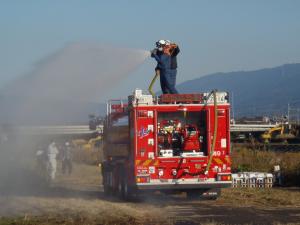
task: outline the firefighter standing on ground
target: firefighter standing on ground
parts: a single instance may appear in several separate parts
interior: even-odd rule
[[[36,159],[37,163],[36,168],[38,172],[42,175],[45,175],[47,171],[46,172],[47,166],[47,155],[45,151],[42,147],[43,146],[38,146],[37,148],[36,155]]]
[[[178,92],[175,87],[176,83],[177,67],[177,57],[176,57],[180,51],[178,46],[174,43],[169,42],[171,41],[165,40],[161,40],[157,42],[156,41],[156,46],[158,47],[151,51],[151,57],[155,58],[158,63],[156,69],[156,74],[159,70],[160,74],[160,81],[162,92],[165,94],[177,94]]]
[[[62,150],[62,173],[65,174],[67,170],[68,172],[69,176],[72,172],[72,156],[71,147],[69,142],[66,142],[64,148]]]
[[[53,140],[50,145],[49,145],[47,150],[48,164],[48,173],[51,180],[54,180],[55,178],[57,166],[57,162],[56,160],[58,152],[59,154],[57,147],[56,148],[56,144]]]

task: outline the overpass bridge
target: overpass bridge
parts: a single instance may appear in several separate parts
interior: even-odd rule
[[[90,130],[88,125],[58,125],[54,126],[24,126],[14,127],[11,131],[18,134],[33,135],[80,135],[91,134],[97,132],[101,134],[102,132],[103,134],[103,126],[98,126],[96,130]]]
[[[16,133],[20,134],[37,135],[78,135],[91,134],[96,132],[102,134],[103,132],[103,126],[97,126],[97,130],[90,130],[88,125],[66,125],[59,126],[61,125],[57,126],[25,126],[13,127],[10,131]],[[231,129],[231,133],[242,132],[263,132],[271,128],[277,126],[273,124],[264,125],[260,124],[231,124],[230,129]]]
[[[275,124],[231,124],[230,127],[230,129],[232,133],[237,132],[264,132],[276,126]]]

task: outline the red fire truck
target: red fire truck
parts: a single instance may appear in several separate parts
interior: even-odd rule
[[[186,192],[188,197],[203,196],[215,198],[220,194],[220,188],[229,187],[231,182],[230,137],[230,109],[228,93],[214,91],[210,93],[190,94],[165,94],[155,98],[151,95],[144,95],[141,90],[137,90],[129,97],[126,104],[121,101],[110,101],[107,106],[107,115],[103,135],[104,144],[102,170],[104,190],[107,193],[116,193],[121,197],[127,199],[139,192],[150,191],[177,191]]]

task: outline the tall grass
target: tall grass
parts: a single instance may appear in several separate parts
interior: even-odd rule
[[[98,165],[101,161],[101,157],[100,150],[97,148],[95,148],[88,150],[76,148],[73,152],[73,161],[77,162],[78,163],[82,163],[90,165]]]
[[[280,165],[281,170],[283,177],[285,185],[300,185],[300,152],[276,152],[261,150],[250,149],[243,147],[233,147],[232,154],[232,169],[234,172],[239,171],[249,171],[270,172],[272,173],[275,165]]]

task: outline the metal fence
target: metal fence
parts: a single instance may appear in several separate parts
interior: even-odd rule
[[[271,188],[273,185],[273,174],[269,173],[255,172],[240,172],[242,173],[238,173],[232,174],[232,187],[237,188],[248,188],[246,187],[253,188]]]

